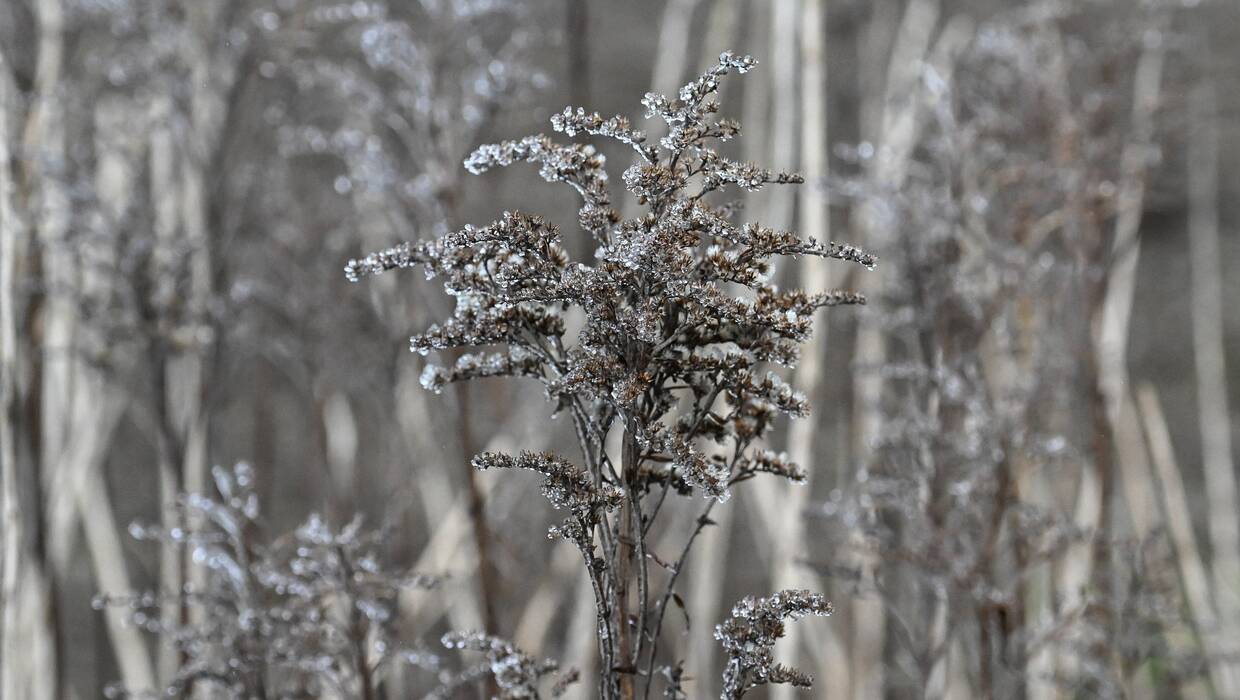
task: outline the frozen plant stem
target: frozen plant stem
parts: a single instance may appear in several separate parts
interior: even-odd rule
[[[647,697],[658,683],[670,694],[684,693],[680,660],[659,658],[659,643],[669,604],[684,605],[674,590],[696,537],[710,524],[710,509],[729,499],[732,487],[764,473],[803,483],[806,473],[784,455],[756,448],[780,415],[805,416],[809,405],[774,369],[795,367],[818,308],[864,302],[863,296],[845,291],[778,290],[771,282],[777,257],[816,256],[875,266],[875,257],[851,246],[824,242],[756,224],[734,224],[735,205],[715,199],[730,187],[751,192],[772,185],[801,183],[801,176],[729,160],[715,148],[740,133],[736,121],[715,118],[720,77],[750,70],[756,61],[724,52],[718,63],[670,98],[650,92],[643,100],[647,118],[658,117],[667,133],[653,145],[625,119],[568,108],[550,120],[556,132],[609,137],[630,147],[635,156],[622,181],[646,212],[627,220],[612,206],[604,157],[588,144],[561,145],[542,135],[480,147],[464,163],[474,174],[520,162],[534,163],[545,181],[569,184],[583,199],[577,221],[597,246],[591,263],[571,260],[557,228],[538,216],[510,211],[486,227],[466,227],[433,240],[406,243],[349,263],[345,272],[351,280],[397,268],[420,267],[457,299],[453,315],[410,339],[412,350],[454,358],[448,365],[428,364],[422,376],[422,386],[437,392],[455,381],[514,375],[536,380],[558,412],[570,413],[584,464],[579,466],[553,453],[479,454],[472,459],[476,469],[522,469],[543,475],[543,494],[568,516],[549,533],[572,543],[582,556],[595,595],[601,696],[608,700]],[[672,558],[651,544],[668,540],[665,512],[696,492],[709,500]],[[809,683],[804,675],[758,664],[747,677],[754,683]],[[578,308],[585,319],[575,338],[569,338],[565,316]],[[615,430],[622,439],[618,465],[605,447]]]
[[[619,539],[620,545],[619,569],[617,579],[617,620],[615,624],[620,636],[620,666],[615,670],[620,674],[621,696],[630,700],[634,695],[632,673],[634,669],[633,658],[633,647],[629,619],[630,592],[629,583],[633,577],[636,566],[636,540],[639,536],[633,525],[634,504],[629,495],[632,491],[626,488],[626,495],[622,503],[620,514],[621,534]],[[627,425],[623,437],[622,462],[622,473],[626,486],[634,482],[638,465],[638,448],[634,434]],[[642,603],[642,617],[645,613],[645,599]]]

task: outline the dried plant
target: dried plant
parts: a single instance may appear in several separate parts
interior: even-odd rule
[[[804,416],[808,401],[769,368],[794,366],[816,309],[865,302],[860,295],[843,291],[814,294],[779,289],[771,282],[777,257],[812,255],[874,266],[876,258],[851,246],[817,241],[752,223],[734,224],[735,206],[711,200],[730,185],[751,192],[772,184],[800,183],[801,177],[730,160],[716,148],[739,133],[738,123],[719,117],[714,96],[724,75],[753,69],[755,59],[723,53],[717,64],[670,98],[651,93],[642,100],[647,115],[664,121],[668,134],[653,145],[623,117],[608,118],[571,107],[551,119],[553,129],[570,137],[584,134],[611,138],[631,148],[636,158],[621,179],[646,212],[626,220],[612,205],[603,155],[587,144],[558,144],[543,134],[478,148],[464,163],[474,174],[520,162],[534,163],[545,181],[566,183],[582,197],[577,221],[597,246],[592,263],[571,260],[558,228],[536,215],[511,211],[485,227],[469,226],[428,241],[406,243],[348,263],[346,274],[352,280],[398,268],[420,267],[456,299],[453,315],[410,339],[416,352],[471,350],[448,365],[427,364],[421,383],[434,392],[453,382],[485,377],[522,376],[539,381],[549,401],[571,416],[585,463],[580,467],[557,455],[479,455],[474,466],[529,469],[545,476],[544,494],[571,515],[551,532],[578,547],[595,592],[603,698],[647,696],[658,675],[676,675],[657,654],[665,616],[690,548],[716,504],[728,500],[732,487],[763,472],[801,481],[802,469],[759,445],[779,415]],[[696,491],[710,501],[692,523],[678,556],[662,557],[651,546],[669,493],[687,496]],[[609,454],[605,446],[612,431],[620,433],[620,455]]]
[[[548,695],[553,698],[562,696],[569,685],[577,681],[578,675],[574,669],[560,675],[558,663],[552,660],[536,661],[506,640],[481,632],[455,632],[444,635],[442,642],[445,648],[481,652],[487,657],[485,662],[456,674],[448,674],[439,688],[427,696],[427,700],[435,700],[451,698],[464,687],[486,677],[492,678],[499,693],[498,700],[536,700],[541,696],[538,690],[546,678],[553,681]]]
[[[20,522],[6,520],[6,543],[47,541],[49,546],[23,551],[8,546],[1,569],[23,571],[22,590],[51,591],[46,603],[5,608],[0,695],[37,697],[82,694],[91,674],[67,670],[58,658],[82,653],[102,638],[66,632],[93,615],[86,604],[93,590],[133,590],[106,482],[108,457],[128,422],[144,433],[153,454],[131,454],[124,462],[160,481],[160,514],[173,519],[177,493],[207,490],[206,466],[217,456],[212,422],[232,396],[256,396],[255,454],[265,465],[279,462],[266,417],[283,392],[271,389],[271,367],[291,378],[305,407],[354,390],[356,343],[342,362],[342,329],[379,325],[363,300],[347,308],[324,302],[340,296],[321,283],[346,234],[387,241],[376,220],[415,220],[419,227],[439,229],[460,189],[454,167],[492,116],[539,84],[542,75],[527,59],[541,43],[527,4],[466,1],[397,3],[324,0],[210,0],[183,5],[48,0],[0,7],[0,225],[4,227],[3,324],[18,340],[1,358],[5,402],[32,407],[18,433],[42,437],[21,446],[21,472],[11,472],[7,438],[2,470],[31,486]],[[171,641],[149,648],[116,610],[109,610],[106,665],[115,661],[125,686],[142,689],[167,684],[178,666]],[[159,560],[160,590],[176,592],[199,573],[170,542]],[[360,487],[329,490],[328,515],[351,513]],[[94,581],[69,575],[68,563],[86,547]],[[24,636],[48,651],[29,658],[7,651]],[[196,612],[166,604],[164,629]],[[381,336],[369,364],[376,367],[392,354]],[[50,391],[40,390],[46,353]],[[14,504],[7,478],[0,501]],[[11,600],[17,582],[5,588],[0,604]],[[181,524],[168,519],[162,530],[182,532]]]
[[[895,630],[888,689],[942,695],[951,666],[979,697],[1013,697],[1045,684],[1103,697],[1122,696],[1134,668],[1149,659],[1149,628],[1173,629],[1181,624],[1166,612],[1175,596],[1146,573],[1161,550],[1151,541],[1123,542],[1108,532],[1115,440],[1104,376],[1090,326],[1101,319],[1118,252],[1115,240],[1145,165],[1135,171],[1120,156],[1144,145],[1133,107],[1132,72],[1116,69],[1143,61],[1130,17],[1111,27],[1110,39],[1085,45],[1080,36],[1089,9],[1042,3],[1036,13],[1001,14],[986,25],[959,58],[950,81],[928,70],[923,133],[916,144],[906,181],[894,190],[861,178],[841,178],[836,191],[860,198],[883,232],[881,250],[891,276],[875,306],[888,354],[884,365],[865,368],[882,377],[881,432],[855,482],[820,507],[840,539],[837,551],[858,550],[873,564],[849,573],[866,594],[881,598]],[[1161,682],[1178,683],[1191,676],[1196,666],[1176,657]],[[1079,513],[1091,497],[1102,503],[1093,522],[1083,522]],[[842,152],[869,170],[873,148]],[[1059,488],[1056,483],[1095,484],[1093,496]],[[1057,107],[1034,120],[1024,118],[1045,100]],[[954,646],[966,649],[967,665],[949,659]]]
[[[785,590],[766,598],[755,599],[751,596],[740,601],[733,607],[730,619],[716,627],[715,636],[723,646],[728,657],[721,700],[733,700],[741,697],[749,690],[766,684],[788,684],[802,688],[811,688],[812,678],[806,674],[776,663],[773,658],[773,646],[778,639],[784,636],[785,621],[798,619],[808,615],[826,616],[831,614],[833,606],[820,595],[802,590]]]
[[[406,590],[435,588],[440,582],[436,577],[392,570],[380,554],[385,532],[363,529],[360,517],[336,529],[315,513],[293,532],[268,540],[262,536],[253,470],[243,462],[230,470],[216,468],[213,472],[218,498],[189,493],[179,500],[184,522],[201,525],[167,530],[157,526],[133,525],[130,533],[140,539],[170,542],[186,550],[190,558],[208,571],[202,585],[187,585],[183,591],[99,597],[95,604],[128,606],[134,623],[175,643],[180,661],[176,676],[161,695],[182,697],[200,687],[221,688],[234,697],[309,697],[330,693],[367,700],[375,697],[377,672],[387,663],[398,662],[437,669],[439,657],[418,646],[401,643],[395,625],[397,595]],[[173,630],[162,627],[160,610],[167,606],[193,609],[196,615]],[[113,688],[113,697],[159,697],[151,689]]]

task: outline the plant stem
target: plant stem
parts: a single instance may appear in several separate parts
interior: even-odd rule
[[[616,565],[617,571],[615,586],[618,644],[618,653],[614,663],[619,675],[620,697],[626,700],[632,700],[634,696],[632,668],[633,664],[633,646],[629,621],[629,581],[634,576],[635,542],[641,535],[633,525],[634,494],[631,485],[634,481],[638,466],[639,450],[631,421],[627,421],[623,435],[622,458],[622,477],[625,483],[625,496],[622,503],[619,518],[619,552]]]

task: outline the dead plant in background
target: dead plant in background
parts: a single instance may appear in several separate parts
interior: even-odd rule
[[[112,605],[128,609],[131,622],[173,643],[179,662],[177,673],[161,694],[149,689],[113,686],[108,697],[189,697],[199,690],[219,689],[234,697],[256,698],[336,695],[367,700],[374,698],[381,668],[394,661],[437,670],[441,660],[423,647],[402,642],[396,626],[397,597],[405,590],[436,588],[439,578],[395,569],[381,553],[385,531],[363,528],[360,516],[338,529],[314,513],[292,532],[275,537],[267,535],[259,511],[254,470],[244,462],[231,469],[213,469],[216,495],[185,493],[177,500],[183,521],[199,525],[169,529],[155,525],[131,524],[129,533],[136,538],[171,544],[207,571],[203,580],[178,592],[147,592],[135,595],[97,597],[96,606]],[[192,605],[204,611],[200,619],[167,627],[163,611]]]
[[[439,686],[427,698],[453,697],[459,689],[491,677],[501,699],[539,698],[539,686],[547,686],[554,698],[578,678],[575,671],[559,672],[557,661],[533,659],[507,641],[480,633],[449,633],[440,640],[445,648],[485,652],[485,661],[458,669],[425,644],[400,619],[399,597],[410,591],[438,589],[443,578],[396,567],[383,552],[390,528],[366,528],[360,515],[339,528],[313,512],[294,531],[271,537],[260,515],[253,468],[243,462],[230,469],[214,468],[215,494],[184,493],[178,499],[183,521],[198,525],[172,528],[135,523],[129,527],[131,536],[176,547],[207,572],[204,578],[179,592],[149,591],[131,595],[96,596],[94,605],[123,609],[132,624],[173,643],[179,662],[176,675],[162,691],[114,684],[105,691],[108,698],[191,697],[200,692],[221,691],[238,698],[338,697],[371,700],[384,696],[388,666],[402,663],[438,678]],[[167,626],[163,612],[192,606],[204,611],[200,619]]]
[[[873,456],[848,488],[836,492],[817,511],[831,522],[826,534],[843,535],[830,563],[860,552],[869,563],[851,571],[864,595],[881,599],[892,629],[887,692],[943,696],[1013,697],[1059,691],[1122,698],[1144,682],[1160,696],[1197,679],[1204,667],[1200,651],[1174,641],[1188,629],[1177,601],[1172,563],[1154,515],[1141,512],[1148,475],[1131,449],[1143,449],[1117,418],[1127,390],[1112,395],[1108,377],[1123,369],[1124,351],[1107,353],[1107,336],[1127,337],[1126,318],[1117,326],[1107,311],[1124,293],[1125,257],[1132,254],[1150,156],[1163,50],[1149,17],[1104,23],[1073,6],[1045,5],[1039,13],[1004,13],[985,25],[960,55],[950,77],[926,68],[923,132],[912,150],[907,178],[897,189],[860,178],[838,178],[836,192],[860,198],[885,232],[881,248],[890,278],[871,318],[880,317],[887,359],[872,371],[883,384]],[[1120,472],[1134,517],[1131,533],[1116,534],[1109,513],[1120,496]],[[867,144],[841,152],[861,168],[873,169],[876,150]],[[1083,28],[1110,38],[1086,43]]]

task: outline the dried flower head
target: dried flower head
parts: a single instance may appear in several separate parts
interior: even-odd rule
[[[764,598],[745,597],[733,607],[731,617],[723,623],[716,626],[715,637],[723,646],[728,658],[724,676],[723,700],[733,700],[741,697],[749,690],[766,684],[788,684],[804,688],[810,687],[813,679],[808,675],[776,663],[773,658],[773,646],[778,639],[784,636],[785,621],[798,619],[807,615],[826,616],[832,614],[832,605],[820,595],[803,590],[785,590]]]
[[[653,145],[622,116],[609,118],[572,107],[551,118],[556,132],[608,137],[630,147],[634,160],[620,179],[645,210],[629,219],[613,207],[605,156],[588,143],[559,144],[542,134],[480,147],[464,163],[473,174],[522,162],[535,165],[544,181],[569,185],[581,199],[577,223],[594,243],[592,260],[573,260],[559,228],[537,215],[509,211],[485,227],[466,227],[431,240],[405,243],[347,263],[349,280],[400,268],[420,267],[456,299],[453,314],[410,339],[415,352],[469,350],[449,365],[428,364],[422,385],[436,391],[453,382],[481,377],[522,376],[538,381],[549,401],[571,415],[585,463],[578,467],[554,455],[483,455],[473,461],[476,468],[525,468],[545,475],[543,494],[572,515],[553,530],[580,548],[597,597],[603,697],[613,697],[638,674],[653,683],[659,633],[677,576],[696,534],[711,522],[705,513],[697,519],[680,560],[652,573],[646,542],[669,493],[701,492],[711,505],[728,500],[733,485],[763,472],[803,482],[805,472],[781,456],[756,448],[778,415],[805,416],[809,402],[772,369],[796,365],[799,345],[811,334],[813,313],[822,307],[865,303],[861,295],[843,290],[817,294],[780,289],[772,283],[777,259],[811,254],[874,267],[875,257],[854,247],[734,220],[736,207],[713,199],[730,188],[746,191],[802,182],[801,177],[729,160],[716,147],[740,133],[736,122],[717,117],[719,79],[754,68],[756,61],[724,52],[717,63],[672,98],[649,93],[643,100],[647,117],[664,121],[668,134]],[[605,446],[612,430],[622,433],[622,455],[610,455]],[[663,592],[654,589],[651,576],[662,576]]]
[[[453,382],[480,377],[525,376],[540,381],[550,399],[573,410],[588,434],[598,434],[618,418],[634,431],[652,459],[664,458],[684,481],[719,499],[727,496],[728,470],[710,466],[693,442],[709,431],[718,443],[739,435],[733,425],[743,414],[765,414],[770,409],[799,417],[808,410],[804,396],[788,387],[777,374],[760,372],[762,363],[795,364],[797,343],[809,335],[813,311],[825,306],[865,302],[859,294],[841,291],[813,295],[777,288],[769,281],[776,256],[816,255],[874,266],[874,257],[851,246],[810,240],[755,224],[734,225],[729,209],[709,203],[706,196],[731,184],[747,190],[800,181],[800,177],[729,161],[713,145],[738,133],[735,122],[715,119],[718,79],[730,72],[747,72],[757,62],[725,52],[716,66],[681,90],[677,99],[646,95],[647,117],[661,117],[671,130],[656,148],[623,117],[608,118],[569,107],[551,119],[557,132],[606,136],[630,146],[637,156],[622,178],[630,192],[645,202],[649,212],[627,221],[611,206],[604,156],[588,144],[557,144],[543,134],[480,147],[464,163],[474,173],[519,162],[535,163],[545,181],[569,183],[582,197],[578,223],[598,242],[592,263],[571,261],[558,228],[537,215],[509,211],[487,227],[467,227],[431,240],[403,244],[348,263],[349,280],[397,268],[420,267],[457,299],[453,315],[410,339],[415,352],[496,346],[500,351],[464,355],[448,366],[428,365],[422,384],[436,391]],[[571,343],[564,317],[573,306],[585,312],[585,322]],[[720,416],[704,400],[721,396],[732,408]],[[744,432],[746,443],[766,431],[766,421]],[[593,463],[595,481],[618,481]],[[787,469],[758,469],[791,476]],[[634,483],[639,494],[648,484]]]
[[[486,657],[486,661],[459,674],[445,677],[439,688],[427,696],[428,700],[455,697],[457,692],[480,678],[492,677],[499,692],[498,700],[536,700],[540,697],[539,688],[546,679],[553,679],[549,697],[562,697],[569,684],[576,682],[578,675],[575,669],[559,674],[559,664],[553,660],[535,660],[507,640],[481,632],[466,632],[451,632],[443,636],[442,644],[449,649],[482,652]]]

